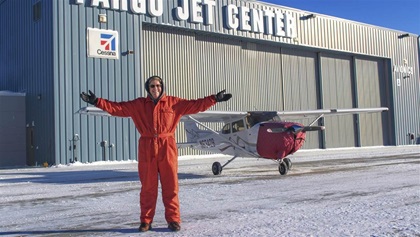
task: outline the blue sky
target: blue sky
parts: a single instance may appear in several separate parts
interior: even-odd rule
[[[261,0],[264,2],[272,3],[278,5],[285,6],[322,14],[374,25],[415,34],[420,35],[420,0]]]

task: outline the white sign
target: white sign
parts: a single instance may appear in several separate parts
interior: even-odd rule
[[[87,53],[88,57],[92,57],[112,59],[119,59],[119,39],[117,31],[107,30],[92,28],[87,28]]]
[[[413,75],[414,73],[414,67],[409,66],[405,65],[394,65],[394,72],[399,73],[407,73],[405,74]]]
[[[293,38],[297,37],[296,20],[293,15],[277,8],[272,7],[268,7],[256,9],[230,4],[224,5],[217,9],[217,4],[216,0],[178,0],[176,6],[172,9],[164,9],[169,5],[162,0],[75,0],[75,4],[85,5],[85,2],[89,2],[86,5],[91,7],[129,12],[136,14],[148,15],[151,17],[161,17],[165,12],[170,11],[174,20],[179,21],[188,21],[195,24],[211,25],[215,24],[215,18],[220,17],[219,21],[223,23],[223,27],[229,30],[236,30],[250,32],[260,34],[272,35],[278,37],[282,37]],[[238,0],[236,4],[243,5]]]

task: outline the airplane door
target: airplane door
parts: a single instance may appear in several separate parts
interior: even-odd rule
[[[231,138],[233,142],[234,142],[239,146],[246,149],[247,147],[247,135],[244,119],[242,119],[232,123],[232,134]]]

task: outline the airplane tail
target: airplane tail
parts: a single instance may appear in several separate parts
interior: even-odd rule
[[[186,121],[185,123],[184,121],[184,126],[187,138],[187,143],[195,143],[197,142],[201,132],[203,132],[203,130],[199,129],[199,128],[196,122],[192,121]]]
[[[187,138],[187,142],[183,143],[177,143],[177,147],[179,148],[192,147],[196,146],[198,144],[198,140],[199,138],[209,134],[209,132],[205,130],[200,129],[195,121],[189,120],[184,122],[184,127],[186,134]]]

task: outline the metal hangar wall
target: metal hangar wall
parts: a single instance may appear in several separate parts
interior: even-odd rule
[[[0,0],[1,43],[0,52],[0,70],[5,76],[0,82],[0,90],[26,92],[26,123],[31,127],[33,123],[34,161],[40,163],[63,164],[75,161],[89,162],[106,159],[126,160],[137,159],[137,132],[130,119],[87,117],[74,114],[80,107],[87,106],[79,98],[80,91],[93,90],[98,96],[118,101],[133,99],[146,94],[142,83],[148,76],[157,74],[164,78],[168,94],[189,98],[203,97],[225,88],[236,96],[228,103],[215,105],[214,110],[297,110],[322,108],[389,107],[388,113],[328,117],[319,122],[328,127],[325,132],[308,134],[305,148],[321,148],[409,144],[413,142],[407,134],[420,135],[419,41],[415,35],[310,12],[254,1],[235,1],[231,0],[209,1],[200,4],[192,0],[145,0],[139,5],[137,1],[89,0],[52,1],[38,0]],[[93,50],[99,33],[106,35],[102,39],[110,48],[101,51]],[[181,123],[177,132],[177,141],[183,141],[184,136]],[[180,155],[199,153],[189,150],[180,150]]]

